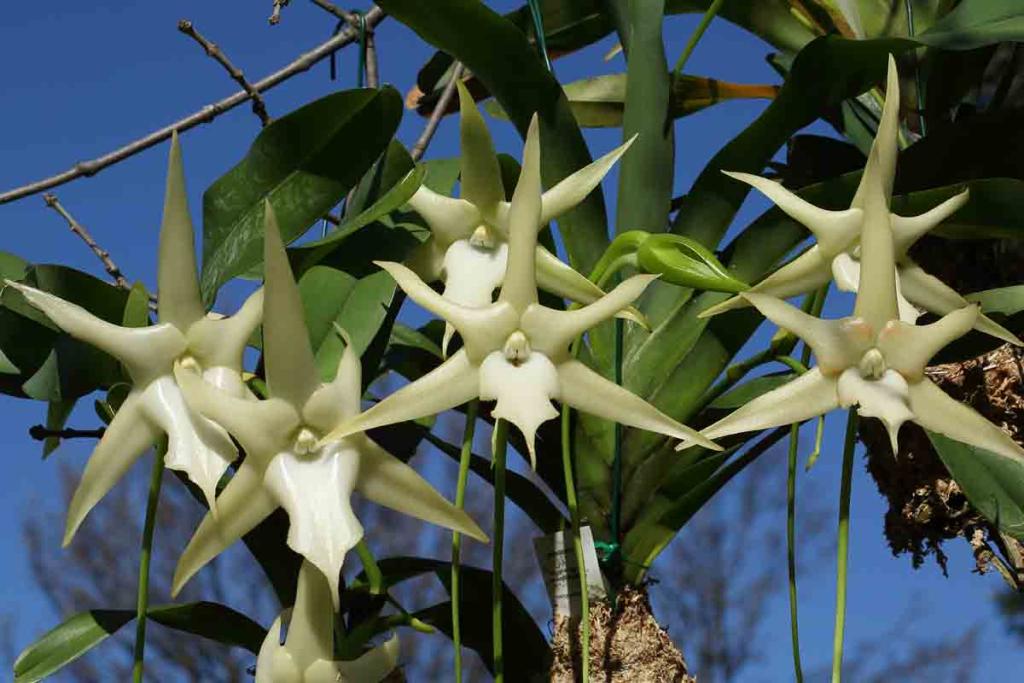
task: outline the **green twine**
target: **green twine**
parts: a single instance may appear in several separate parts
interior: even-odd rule
[[[539,0],[528,0],[528,5],[533,23],[537,45],[547,69],[552,72],[552,65],[549,56],[546,44],[546,39],[541,11],[539,5]]]

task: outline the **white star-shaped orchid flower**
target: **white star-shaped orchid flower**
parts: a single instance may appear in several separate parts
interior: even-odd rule
[[[200,488],[212,509],[215,505],[216,485],[238,453],[224,429],[189,410],[172,375],[175,361],[186,361],[198,367],[207,379],[240,401],[249,394],[241,378],[242,353],[262,314],[262,290],[251,295],[236,315],[228,318],[206,313],[199,292],[194,247],[194,234],[188,210],[180,148],[176,134],[172,139],[159,250],[158,276],[159,324],[135,328],[116,326],[61,298],[22,284],[6,281],[65,332],[120,359],[131,380],[133,387],[90,457],[69,506],[64,542],[67,546],[83,519],[149,446],[153,446],[164,432],[168,437],[165,466],[183,472]]]
[[[910,420],[932,431],[1018,461],[1024,461],[1024,451],[1003,431],[971,408],[952,399],[925,376],[925,367],[933,354],[972,329],[978,320],[978,306],[967,305],[924,327],[901,321],[898,312],[894,242],[884,188],[885,179],[865,172],[868,183],[863,186],[863,230],[861,234],[861,275],[853,315],[839,320],[821,320],[780,299],[763,294],[747,292],[740,294],[772,321],[804,340],[815,354],[817,366],[779,388],[761,395],[701,432],[710,438],[798,423],[842,406],[858,406],[859,415],[879,418],[887,428],[894,454],[900,425]],[[867,164],[878,166],[878,155],[886,153],[876,145]]]
[[[864,224],[872,219],[890,223],[895,258],[900,319],[913,324],[923,309],[938,315],[944,315],[968,305],[966,300],[942,281],[926,272],[908,256],[908,251],[916,241],[962,207],[968,201],[969,192],[965,190],[923,214],[911,217],[898,216],[890,212],[898,149],[899,82],[895,62],[890,55],[885,103],[871,153],[849,210],[831,211],[814,206],[774,181],[749,174],[726,172],[730,176],[757,188],[788,215],[809,229],[817,241],[812,247],[752,287],[749,293],[785,298],[814,291],[833,279],[843,291],[856,291],[861,278],[862,245],[861,234]],[[979,314],[973,326],[978,330],[1016,345],[1023,344],[1016,336],[986,316]],[[753,300],[743,296],[737,296],[702,312],[702,318],[749,305]]]
[[[535,431],[540,424],[558,415],[550,401],[555,399],[583,411],[633,427],[646,429],[718,450],[718,446],[664,414],[638,396],[598,375],[569,354],[570,342],[594,325],[611,318],[637,298],[656,276],[637,274],[591,304],[569,311],[547,308],[538,303],[535,265],[537,234],[542,221],[539,146],[536,116],[527,134],[522,170],[509,211],[509,239],[507,267],[497,302],[475,307],[458,304],[436,293],[407,267],[391,262],[379,263],[414,301],[456,327],[465,346],[429,374],[412,382],[329,434],[326,439],[345,437],[369,429],[438,413],[477,398],[497,401],[493,417],[506,419],[522,431],[533,460]]]
[[[397,666],[399,651],[398,637],[394,635],[386,642],[351,661],[333,661],[333,641],[334,618],[329,585],[317,568],[304,561],[299,573],[295,604],[291,610],[285,642],[281,643],[283,613],[272,624],[258,654],[255,676],[256,683],[378,683]]]
[[[247,456],[217,500],[217,515],[207,514],[184,551],[176,569],[172,589],[175,595],[195,572],[281,506],[287,511],[290,523],[287,543],[324,573],[337,607],[339,574],[346,554],[363,536],[363,528],[352,510],[350,496],[355,489],[376,503],[485,541],[487,537],[466,513],[450,504],[413,469],[361,433],[337,439],[322,437],[359,414],[362,390],[360,360],[348,340],[335,377],[330,383],[321,383],[309,342],[300,294],[292,273],[271,206],[266,204],[264,257],[264,354],[269,400],[246,401],[223,392],[180,363],[174,371],[189,407],[224,427],[244,448]]]
[[[408,259],[407,265],[426,282],[444,281],[443,296],[455,304],[478,307],[489,305],[505,274],[508,251],[510,203],[506,201],[499,162],[490,134],[471,96],[462,83],[457,82],[460,104],[461,166],[461,198],[453,198],[434,192],[423,184],[408,202],[424,218],[432,234]],[[589,195],[631,144],[631,140],[563,180],[542,195],[540,224],[545,224],[571,209]],[[536,245],[536,279],[540,289],[579,303],[592,303],[605,293],[597,286],[542,246]],[[636,309],[628,308],[617,315],[643,323],[643,317]],[[442,347],[446,350],[454,330],[448,324]]]

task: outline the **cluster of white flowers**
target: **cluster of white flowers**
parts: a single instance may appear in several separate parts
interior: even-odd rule
[[[288,544],[304,557],[295,606],[274,623],[259,655],[256,681],[378,681],[396,665],[395,638],[351,662],[333,661],[333,613],[339,606],[339,577],[345,555],[365,533],[350,504],[355,489],[374,502],[484,541],[487,537],[467,514],[449,503],[416,472],[365,435],[366,430],[443,412],[476,398],[497,401],[492,415],[520,428],[534,459],[534,434],[541,423],[557,416],[552,400],[619,423],[680,439],[679,447],[720,448],[710,439],[804,420],[842,405],[858,404],[861,414],[883,419],[895,444],[899,425],[910,419],[948,436],[1018,460],[1024,453],[1006,434],[966,406],[951,400],[924,377],[924,367],[935,351],[974,327],[1019,344],[1017,340],[907,258],[909,244],[964,203],[966,192],[921,217],[902,218],[889,212],[895,164],[898,98],[895,66],[890,62],[888,96],[875,144],[851,209],[835,213],[816,208],[771,181],[740,174],[818,236],[816,246],[750,290],[706,313],[749,304],[805,340],[815,353],[818,366],[780,388],[756,399],[699,433],[675,421],[639,397],[594,372],[569,354],[572,341],[599,323],[615,316],[643,320],[631,305],[654,277],[636,274],[607,294],[537,243],[538,230],[586,197],[629,146],[629,142],[543,193],[540,178],[540,140],[535,116],[527,134],[520,176],[511,202],[506,202],[494,145],[474,102],[461,86],[462,198],[448,198],[421,187],[410,203],[426,220],[433,234],[405,264],[379,262],[410,298],[446,322],[445,348],[456,330],[463,346],[434,370],[362,412],[361,363],[348,340],[334,379],[322,383],[309,345],[300,297],[269,202],[265,205],[264,286],[230,319],[205,314],[199,291],[178,139],[172,142],[159,260],[159,324],[141,328],[116,327],[57,297],[19,283],[8,282],[65,331],[121,359],[134,384],[92,456],[69,508],[66,543],[89,511],[162,433],[169,437],[166,466],[184,471],[204,493],[211,507],[181,557],[174,579],[174,592],[207,563],[281,506],[290,516]],[[840,286],[858,290],[853,317],[821,321],[778,299],[825,285],[833,271]],[[242,352],[262,313],[267,399],[257,399],[241,380]],[[545,307],[538,302],[538,286],[583,305],[566,311]],[[229,434],[244,447],[245,457],[219,495],[217,484],[237,456]],[[915,326],[916,304],[946,316],[932,325]],[[285,644],[281,644],[282,618],[289,618]],[[443,295],[426,283],[443,280]]]

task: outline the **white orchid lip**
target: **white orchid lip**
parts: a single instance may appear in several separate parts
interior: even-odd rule
[[[281,240],[272,208],[267,204],[264,254],[265,284],[264,362],[270,399],[255,402],[230,396],[179,363],[174,372],[190,408],[222,425],[244,447],[247,456],[218,498],[218,515],[206,515],[183,553],[176,570],[172,587],[175,595],[193,574],[281,506],[289,515],[288,544],[324,577],[336,608],[339,600],[338,582],[345,555],[363,537],[363,528],[351,508],[350,495],[355,491],[381,505],[486,541],[486,536],[467,514],[449,503],[413,469],[362,434],[326,439],[321,437],[360,413],[362,392],[360,359],[345,332],[336,328],[346,344],[334,380],[322,384],[309,344],[301,299]]]
[[[508,257],[498,300],[483,306],[462,306],[438,294],[405,265],[379,261],[378,265],[390,273],[411,299],[459,331],[465,346],[433,371],[406,386],[329,433],[320,443],[350,436],[369,429],[443,412],[475,398],[497,401],[493,415],[513,423],[524,435],[531,459],[535,459],[534,436],[538,425],[558,415],[550,401],[556,400],[601,417],[716,450],[718,446],[695,431],[678,423],[639,397],[598,375],[568,354],[571,342],[596,324],[609,319],[630,305],[655,278],[649,275],[634,276],[594,302],[574,310],[557,310],[542,306],[538,300],[537,238],[543,217],[537,121],[535,116],[527,135],[522,170],[508,213]]]
[[[444,281],[444,297],[465,305],[483,305],[491,302],[494,290],[501,284],[505,270],[504,253],[508,247],[510,203],[506,201],[499,163],[490,134],[474,101],[462,84],[458,84],[460,102],[461,168],[461,198],[450,198],[421,185],[409,202],[428,225],[432,235],[408,258],[407,264],[426,282]],[[632,139],[559,183],[541,196],[541,223],[545,224],[570,210],[589,195],[632,143]],[[564,263],[542,246],[537,245],[536,280],[545,291],[579,303],[592,303],[605,294],[599,287]],[[643,316],[633,307],[616,313],[621,317],[643,323]],[[478,254],[474,255],[465,251],[464,246],[476,247]],[[445,338],[450,340],[453,330],[449,327]]]
[[[252,294],[236,315],[228,318],[206,313],[200,296],[195,258],[195,240],[185,192],[183,164],[176,134],[171,143],[163,217],[160,233],[158,276],[159,324],[131,329],[108,323],[78,306],[24,284],[6,281],[65,332],[102,350],[122,361],[133,387],[91,455],[69,506],[64,542],[67,546],[85,517],[141,455],[158,441],[162,432],[169,437],[165,466],[183,472],[202,490],[209,506],[214,509],[217,483],[238,453],[224,429],[189,410],[171,373],[176,361],[202,371],[233,396],[240,397],[247,392],[241,379],[242,354],[251,333],[259,323],[262,309],[262,292]]]
[[[856,292],[861,281],[862,226],[871,222],[884,223],[892,228],[883,237],[894,251],[895,297],[900,321],[914,323],[923,310],[942,316],[968,305],[967,301],[945,283],[924,271],[907,254],[916,241],[966,204],[970,193],[965,190],[919,216],[906,217],[893,214],[890,209],[897,157],[899,85],[895,62],[890,55],[887,82],[887,94],[880,123],[870,156],[850,208],[844,211],[830,211],[814,206],[774,181],[749,174],[726,172],[730,176],[759,190],[788,215],[809,229],[817,241],[812,247],[752,287],[749,292],[785,298],[814,291],[833,279],[841,290]],[[986,316],[978,315],[974,329],[1019,346],[1023,344],[1018,337]],[[750,304],[741,295],[704,310],[700,317],[706,317]]]

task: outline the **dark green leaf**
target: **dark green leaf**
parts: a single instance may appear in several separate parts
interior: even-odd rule
[[[988,313],[997,313],[1005,315],[1012,315],[1024,310],[1024,285],[1011,286],[987,290],[966,295],[966,299],[971,302],[979,303],[983,312]]]
[[[13,667],[15,683],[34,683],[50,675],[85,654],[134,618],[136,612],[127,610],[93,610],[75,615],[45,634],[21,653],[16,660]]]
[[[1019,0],[985,0],[981,2],[962,2],[952,11],[916,37],[918,41],[929,46],[960,50],[973,48],[1001,42],[1024,42],[1024,12]]]
[[[176,630],[196,635],[230,646],[244,648],[254,654],[258,653],[267,632],[257,623],[248,617],[227,606],[217,603],[203,601],[192,603],[151,607],[147,612],[149,619]]]
[[[67,420],[75,406],[77,399],[72,399],[65,401],[52,401],[48,404],[45,428],[50,431],[59,431],[65,427]],[[55,436],[49,436],[43,440],[42,458],[47,458],[60,444],[60,439]]]
[[[205,299],[210,300],[221,285],[232,277],[244,273],[261,260],[264,199],[272,200],[285,243],[294,240],[339,202],[385,150],[397,128],[401,113],[401,98],[392,87],[380,89],[358,89],[331,94],[276,120],[262,131],[242,161],[208,188],[203,199],[204,221],[202,289]]]
[[[939,434],[928,431],[928,435],[939,456],[973,506],[1002,531],[1018,539],[1024,540],[1024,463],[1019,461],[950,439]]]
[[[709,408],[728,410],[739,408],[754,399],[789,382],[794,378],[792,373],[768,375],[755,378],[736,387],[719,397],[710,404]]]

